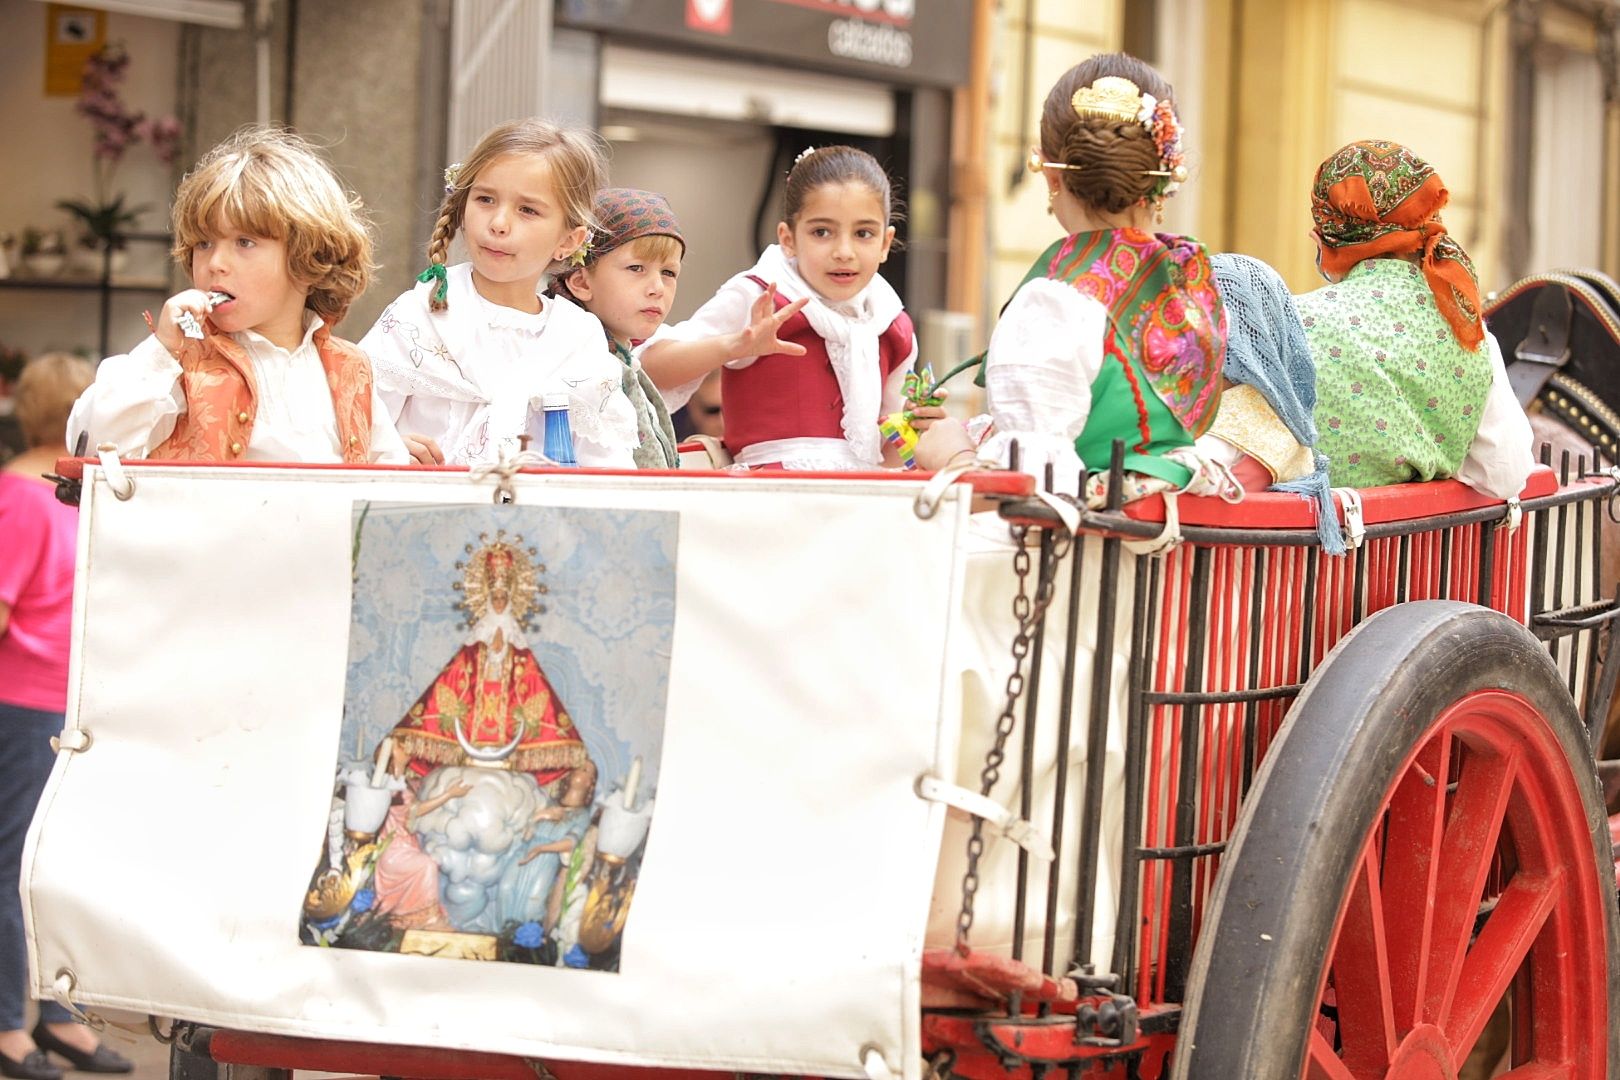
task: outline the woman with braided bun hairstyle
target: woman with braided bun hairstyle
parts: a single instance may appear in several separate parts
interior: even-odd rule
[[[606,347],[602,323],[577,305],[544,297],[545,280],[565,270],[584,251],[606,169],[601,143],[593,134],[529,117],[497,125],[482,137],[464,163],[451,166],[429,247],[429,264],[416,286],[393,302],[359,344],[373,357],[379,390],[415,461],[425,464],[477,464],[497,461],[503,449],[514,453],[534,428],[548,395],[567,394],[577,461],[583,466],[632,468],[638,432],[635,410],[622,390],[620,364]],[[451,244],[459,236],[465,244],[467,261],[447,266]]]
[[[1057,491],[1077,494],[1087,472],[1086,499],[1099,503],[1114,441],[1125,441],[1126,499],[1215,477],[1218,491],[1232,488],[1222,470],[1208,470],[1194,443],[1216,414],[1225,344],[1225,317],[1205,246],[1190,237],[1153,232],[1164,201],[1187,179],[1172,88],[1152,66],[1126,54],[1095,55],[1067,71],[1050,90],[1042,112],[1039,146],[1031,150],[1028,165],[1046,184],[1050,210],[1064,231],[1034,262],[994,329],[983,372],[994,427],[978,453],[1006,461],[1013,441],[1021,447],[1021,466],[1040,478],[1051,463]],[[974,448],[962,428],[942,423],[919,449],[919,461],[935,467]]]

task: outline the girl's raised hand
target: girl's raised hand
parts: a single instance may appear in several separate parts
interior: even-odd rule
[[[185,336],[179,320],[183,314],[190,314],[200,326],[209,315],[210,307],[207,293],[198,289],[187,289],[169,298],[164,304],[155,323],[153,330],[154,335],[167,350],[178,359]]]
[[[780,340],[777,336],[782,325],[800,311],[808,301],[802,298],[776,310],[775,306],[776,288],[772,283],[752,304],[749,316],[749,325],[735,336],[730,351],[732,359],[777,354],[797,356],[806,354],[804,346]]]

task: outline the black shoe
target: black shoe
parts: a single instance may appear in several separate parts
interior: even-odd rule
[[[68,1044],[53,1034],[44,1023],[37,1023],[31,1034],[36,1046],[65,1058],[75,1070],[95,1073],[118,1074],[132,1072],[134,1067],[131,1061],[103,1044],[98,1044],[94,1051],[88,1053]]]
[[[43,1050],[36,1048],[28,1053],[19,1061],[0,1053],[0,1075],[17,1080],[60,1080],[63,1075],[62,1071],[50,1062]]]

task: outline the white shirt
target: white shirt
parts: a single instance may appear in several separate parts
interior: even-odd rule
[[[1518,402],[1508,378],[1499,344],[1490,332],[1484,334],[1493,370],[1492,383],[1482,410],[1479,427],[1456,474],[1457,479],[1494,498],[1506,499],[1520,494],[1534,466],[1534,438],[1528,417]]]
[[[596,317],[567,301],[544,299],[539,313],[527,313],[485,301],[473,285],[469,263],[448,267],[448,310],[433,313],[428,302],[433,283],[422,283],[394,301],[359,343],[372,358],[382,399],[401,432],[433,438],[450,465],[497,462],[503,445],[511,454],[520,450],[519,436],[537,429],[546,393],[567,393],[577,461],[584,466],[634,469],[632,453],[640,441],[634,408],[622,389],[623,364],[609,349],[606,334]]]
[[[257,413],[242,460],[327,463],[344,461],[328,380],[312,337],[323,321],[306,310],[304,336],[293,350],[283,349],[251,330],[229,335],[248,353],[255,381]],[[187,410],[179,362],[155,336],[149,336],[128,353],[107,358],[99,365],[95,381],[75,403],[67,427],[67,446],[72,450],[83,433],[91,450],[105,441],[115,444],[124,458],[143,458],[172,434],[177,418]],[[368,462],[406,465],[411,459],[373,384]]]
[[[1039,277],[1023,285],[1008,304],[992,332],[986,364],[986,390],[995,433],[985,442],[982,453],[1008,465],[1010,443],[1016,440],[1020,448],[1020,470],[1042,480],[1047,463],[1054,466],[1054,491],[1077,494],[1085,464],[1080,461],[1073,444],[1087,422],[1091,406],[1091,388],[1105,360],[1104,337],[1109,332],[1107,311],[1099,302],[1068,284]]]

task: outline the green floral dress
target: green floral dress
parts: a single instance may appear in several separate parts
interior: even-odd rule
[[[1367,487],[1454,476],[1476,434],[1493,375],[1488,351],[1464,349],[1436,307],[1431,289],[1418,266],[1401,259],[1368,259],[1354,266],[1342,281],[1295,299],[1317,370],[1318,399],[1314,414],[1319,433],[1318,449],[1328,457],[1330,481],[1334,487]]]

